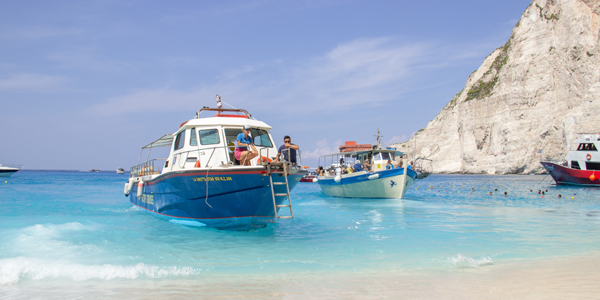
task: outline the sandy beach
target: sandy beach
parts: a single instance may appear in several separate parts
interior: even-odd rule
[[[600,292],[600,255],[596,254],[570,258],[558,258],[549,260],[515,262],[503,265],[489,265],[475,269],[471,268],[451,269],[435,273],[365,272],[329,273],[272,274],[265,276],[254,274],[243,276],[212,276],[198,279],[114,280],[102,281],[94,280],[74,282],[64,281],[25,282],[10,286],[5,286],[0,289],[0,295],[4,299],[61,299],[84,298],[153,299],[179,299],[183,298],[208,299],[597,299]]]

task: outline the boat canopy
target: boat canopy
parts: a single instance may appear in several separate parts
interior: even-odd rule
[[[174,136],[173,134],[165,134],[160,138],[153,142],[141,148],[144,149],[163,147],[171,146],[173,142]]]
[[[394,149],[373,149],[369,150],[362,150],[345,152],[341,152],[332,154],[323,155],[320,157],[328,157],[332,156],[345,157],[353,157],[359,154],[375,152],[381,152],[394,153],[396,156],[401,155],[405,155],[405,153]]]

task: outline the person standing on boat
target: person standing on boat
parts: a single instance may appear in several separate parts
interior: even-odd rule
[[[292,143],[291,142],[291,137],[286,135],[284,138],[284,145],[279,146],[278,152],[275,158],[275,162],[279,161],[279,157],[283,154],[283,160],[286,161],[293,163],[291,164],[296,164],[297,162],[296,154],[296,150],[299,150],[299,146]]]
[[[242,133],[238,134],[237,139],[237,146],[234,153],[236,159],[239,160],[242,165],[250,165],[251,159],[258,156],[258,152],[255,146],[254,146],[252,137],[250,135],[250,129],[251,129],[250,125],[245,125]],[[248,147],[252,147],[252,150],[249,150]]]

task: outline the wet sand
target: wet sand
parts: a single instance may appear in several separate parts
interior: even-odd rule
[[[186,297],[197,299],[375,299],[578,299],[600,299],[600,254],[583,256],[532,261],[523,261],[500,265],[489,265],[475,269],[471,268],[455,268],[432,273],[418,272],[366,272],[271,274],[264,276],[259,274],[228,276],[216,276],[207,273],[205,278],[158,279],[65,281],[59,279],[53,280],[25,280],[11,286],[0,286],[0,299],[66,299],[89,298],[150,299],[178,299]]]

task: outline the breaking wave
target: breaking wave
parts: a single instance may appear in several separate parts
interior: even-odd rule
[[[40,259],[23,257],[18,257],[14,258],[0,259],[0,285],[9,285],[14,284],[23,279],[37,280],[59,278],[65,278],[77,281],[83,281],[93,279],[109,280],[114,279],[134,279],[142,277],[153,279],[174,276],[186,276],[199,274],[201,269],[186,267],[161,267],[148,265],[141,263],[129,266],[123,266],[106,264],[102,265],[86,265],[44,260]]]

